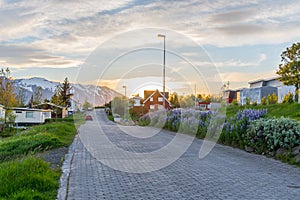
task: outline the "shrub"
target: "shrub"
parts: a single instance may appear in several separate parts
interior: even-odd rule
[[[234,106],[238,106],[239,104],[237,100],[236,99],[232,101],[232,105]]]
[[[257,101],[253,101],[252,104],[253,106],[257,106],[258,102],[257,104]]]
[[[149,113],[139,118],[139,126],[152,126],[169,130],[177,132],[178,131],[185,133],[194,134],[200,138],[204,138],[207,131],[207,128],[210,122],[212,112],[205,112],[193,109],[175,109],[167,112],[168,113],[163,113],[159,111]]]
[[[246,136],[246,141],[247,145],[253,147],[255,151],[259,153],[268,152],[275,152],[277,149],[282,148],[289,150],[295,146],[300,144],[300,125],[297,121],[286,118],[280,117],[282,118],[261,119],[253,121],[247,131]]]
[[[150,115],[146,114],[145,115],[139,118],[139,123],[137,123],[141,126],[148,126],[149,125],[151,121],[149,116]]]
[[[246,105],[250,105],[250,98],[247,97],[246,100]]]
[[[266,96],[262,97],[261,102],[262,105],[267,105],[268,102],[266,97],[264,97]]]
[[[294,97],[293,93],[290,92],[284,96],[282,103],[293,103],[294,101],[293,95]]]
[[[237,146],[244,149],[245,141],[244,135],[248,128],[250,124],[250,122],[260,118],[265,117],[267,113],[266,109],[261,110],[251,109],[245,109],[243,110],[239,110],[237,114],[233,117],[229,119],[226,119],[224,126],[224,128],[219,141],[229,145]]]
[[[278,102],[278,98],[276,94],[274,92],[271,96],[269,93],[268,98],[268,104],[277,104]]]

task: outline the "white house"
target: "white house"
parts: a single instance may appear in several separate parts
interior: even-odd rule
[[[25,125],[40,124],[45,123],[45,119],[50,119],[52,110],[39,109],[27,108],[12,108],[13,112],[14,115],[16,116],[15,123],[18,123],[18,125]]]
[[[251,103],[252,102],[256,101],[257,103],[261,103],[261,99],[262,97],[266,97],[274,93],[278,96],[278,103],[282,102],[285,95],[286,95],[290,92],[295,95],[295,87],[291,85],[292,86],[288,86],[281,84],[283,83],[278,80],[279,77],[275,77],[273,78],[265,79],[261,79],[249,82],[250,88],[244,88],[240,90],[239,99],[240,97],[240,102],[243,106],[246,102],[246,98],[249,98]]]
[[[70,99],[71,105],[68,109],[67,108],[68,114],[72,114],[76,112],[77,111],[82,111],[82,104],[78,101],[72,98]]]
[[[133,106],[135,107],[138,106],[142,106],[142,100],[144,99],[138,96],[135,96],[131,98]]]
[[[0,119],[5,119],[3,118],[5,118],[5,110],[3,105],[1,103],[0,105]],[[1,120],[0,121],[1,124]]]

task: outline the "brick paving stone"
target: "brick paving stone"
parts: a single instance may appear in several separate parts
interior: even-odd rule
[[[216,145],[209,155],[200,160],[198,156],[202,141],[195,139],[186,152],[178,159],[170,165],[166,167],[156,171],[144,173],[131,173],[115,170],[103,164],[92,155],[84,145],[79,137],[75,145],[69,180],[67,199],[71,200],[92,199],[228,199],[232,200],[237,199],[300,199],[300,188],[287,187],[290,186],[300,186],[300,169],[263,156],[248,153],[238,149],[220,145]],[[103,110],[96,111],[96,119],[102,121],[103,128],[108,138],[119,147],[127,151],[140,153],[151,152],[160,149],[170,142],[174,138],[174,134],[167,131],[163,131],[150,138],[141,138],[133,137],[123,132],[113,123],[104,118]],[[93,122],[88,122],[83,126],[87,126]],[[102,150],[100,145],[98,150]],[[111,154],[108,150],[107,155]]]

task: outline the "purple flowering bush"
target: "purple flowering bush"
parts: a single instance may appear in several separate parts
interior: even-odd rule
[[[265,117],[267,114],[267,110],[265,109],[258,109],[260,110],[252,109],[243,109],[245,110],[241,110],[233,117],[225,120],[225,123],[223,127],[223,131],[220,137],[219,141],[225,144],[242,148],[244,148],[245,144],[245,135],[249,126],[252,121]]]
[[[157,125],[159,124],[159,127],[169,130],[176,132],[188,133],[195,135],[200,138],[204,138],[207,131],[207,128],[210,122],[211,116],[211,112],[202,112],[198,110],[192,109],[174,109],[164,113],[160,113],[163,111],[157,111],[149,113],[143,116],[139,120],[139,125],[144,126],[153,126],[158,127]]]

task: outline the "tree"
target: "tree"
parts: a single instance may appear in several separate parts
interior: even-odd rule
[[[180,105],[178,96],[179,95],[175,92],[171,94],[169,98],[169,100],[173,108],[180,108]]]
[[[86,100],[85,101],[82,106],[83,110],[88,110],[88,109],[93,107],[93,105]]]
[[[10,72],[9,68],[4,69],[6,70],[2,69],[0,71],[0,104],[1,104],[5,107],[12,107],[17,105],[16,96],[14,92],[14,84],[13,80],[10,76]]]
[[[18,90],[18,93],[16,97],[17,102],[18,106],[22,107],[25,106],[25,102],[26,98],[25,88],[24,87],[20,87]]]
[[[14,84],[13,80],[10,76],[10,69],[8,68],[7,67],[4,71],[3,67],[0,71],[0,104],[2,104],[5,108],[6,106],[4,121],[4,123],[0,129],[3,129],[6,123],[11,121],[12,118],[10,118],[11,114],[12,111],[9,108],[17,105],[16,96],[14,92]]]
[[[38,86],[35,90],[33,94],[33,102],[34,104],[38,104],[42,103],[42,98],[43,94],[42,87]]]
[[[183,97],[180,97],[180,104],[182,108],[190,108],[195,106],[195,97],[192,93],[192,95],[188,95]]]
[[[60,94],[60,86],[58,85],[55,90],[54,94],[51,98],[50,102],[56,105],[61,105],[62,103],[61,97]]]
[[[129,107],[128,103],[128,99],[119,97],[116,97],[112,100],[111,105],[112,113],[114,114],[118,114],[122,117],[125,118],[126,114],[128,111],[128,107]]]
[[[31,108],[33,107],[34,103],[34,98],[32,94],[31,97],[28,103],[28,107]]]
[[[64,82],[63,83],[60,87],[60,89],[59,93],[62,103],[61,101],[62,106],[69,107],[71,106],[71,102],[70,99],[71,95],[70,90],[71,90],[71,86],[68,80],[68,78],[65,78]]]
[[[279,64],[279,68],[277,72],[276,73],[280,76],[279,80],[285,85],[294,85],[295,87],[295,101],[298,102],[299,89],[300,85],[300,42],[296,43],[295,43],[290,47],[289,47],[284,51],[282,52],[281,57],[281,64]]]

